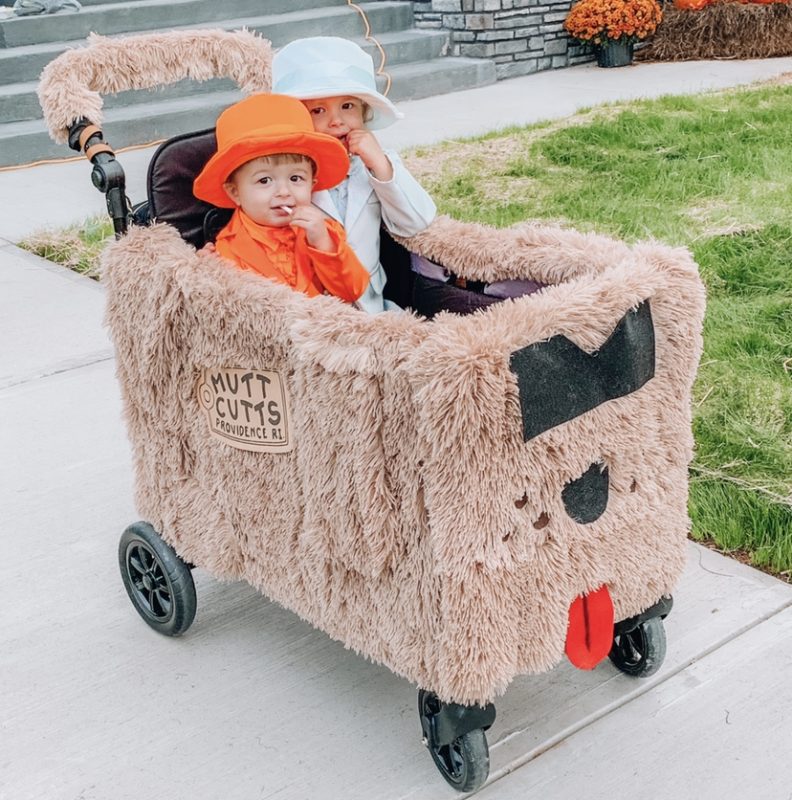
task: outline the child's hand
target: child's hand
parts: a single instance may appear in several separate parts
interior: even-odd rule
[[[373,133],[365,129],[358,129],[349,132],[346,137],[347,147],[350,154],[359,156],[367,168],[378,181],[390,181],[393,177],[393,169],[391,164]]]
[[[334,252],[333,242],[327,230],[325,214],[318,208],[312,205],[300,205],[295,207],[291,219],[291,225],[305,230],[308,244],[315,249],[325,252]]]

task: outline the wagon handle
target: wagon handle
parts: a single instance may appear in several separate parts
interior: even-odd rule
[[[98,126],[102,125],[102,94],[112,94],[127,90],[152,88],[190,78],[200,81],[223,77],[233,79],[245,94],[269,91],[271,84],[271,46],[269,41],[245,29],[233,32],[221,30],[175,31],[118,38],[111,38],[90,34],[87,47],[65,51],[43,69],[37,92],[51,139],[59,143],[67,143],[70,128],[77,120],[85,119]]]
[[[102,130],[84,118],[80,118],[70,125],[68,131],[68,143],[70,148],[83,153],[93,165],[91,179],[94,186],[105,195],[107,210],[113,221],[115,235],[117,239],[127,232],[131,210],[126,196],[125,181],[125,174],[122,166],[116,159],[113,149],[105,142]]]
[[[126,232],[130,209],[125,193],[124,171],[102,133],[102,95],[128,90],[152,88],[187,78],[201,81],[222,77],[232,78],[244,93],[270,91],[272,51],[269,41],[247,30],[233,31],[219,30],[175,31],[118,38],[111,38],[90,34],[87,47],[65,51],[44,68],[37,91],[51,139],[86,155],[93,165],[92,182],[104,194],[117,237]]]

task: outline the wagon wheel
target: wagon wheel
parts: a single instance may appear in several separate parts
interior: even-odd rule
[[[129,526],[121,536],[118,554],[120,571],[125,588],[134,607],[146,623],[159,633],[170,636],[180,635],[190,627],[195,616],[197,603],[193,579],[189,568],[169,545],[165,543],[151,525],[143,521]]]
[[[617,668],[626,674],[635,677],[646,677],[655,673],[663,663],[666,653],[666,638],[663,621],[659,616],[643,622],[631,631],[615,636],[609,655],[610,659]]]
[[[424,736],[424,743],[427,747],[436,766],[443,777],[453,788],[461,792],[474,791],[484,784],[489,774],[489,753],[485,732],[481,727],[460,735],[448,744],[440,745],[433,739],[432,732],[431,718],[440,712],[442,703],[434,692],[419,690],[418,702],[420,719]]]

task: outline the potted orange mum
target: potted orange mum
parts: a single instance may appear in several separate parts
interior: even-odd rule
[[[633,48],[635,43],[644,39],[653,33],[662,19],[662,11],[658,0],[579,0],[571,9],[563,25],[572,38],[594,46],[599,66],[606,67],[625,66],[632,62]]]

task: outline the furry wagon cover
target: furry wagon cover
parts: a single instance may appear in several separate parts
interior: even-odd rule
[[[517,674],[545,672],[563,658],[570,602],[606,583],[619,620],[639,612],[673,589],[683,567],[687,529],[687,466],[691,457],[690,391],[700,353],[704,292],[689,253],[648,244],[630,248],[607,238],[529,224],[501,231],[440,218],[407,245],[475,280],[527,276],[556,285],[465,318],[444,314],[428,322],[406,312],[366,315],[332,297],[309,298],[195,251],[165,224],[135,230],[107,250],[103,265],[108,294],[108,313],[135,460],[138,509],[186,559],[222,578],[243,579],[341,642],[450,701],[484,703],[503,691]],[[524,441],[518,381],[510,366],[511,353],[561,334],[588,354],[598,352],[625,315],[649,299],[656,347],[654,376],[637,391],[609,401]],[[288,392],[294,448],[286,453],[240,451],[211,436],[197,390],[202,370],[227,368],[279,371]],[[561,492],[593,466],[608,470],[607,508],[596,520],[581,525],[567,513]],[[577,375],[562,376],[573,393]]]

